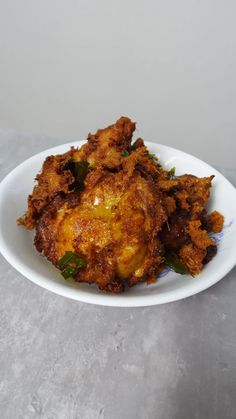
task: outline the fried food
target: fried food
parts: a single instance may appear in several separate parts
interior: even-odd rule
[[[121,117],[116,123],[98,131],[95,135],[89,134],[87,142],[79,149],[73,148],[63,155],[49,156],[43,164],[42,171],[36,178],[36,185],[28,199],[28,209],[25,217],[19,219],[18,223],[29,229],[36,227],[35,244],[37,250],[62,271],[64,277],[72,276],[78,282],[96,283],[101,290],[116,293],[124,291],[126,286],[131,286],[144,281],[152,284],[167,262],[167,252],[192,275],[197,275],[216,253],[217,248],[215,242],[209,235],[210,231],[219,232],[223,226],[223,216],[215,211],[208,216],[205,207],[209,199],[211,184],[214,177],[200,178],[188,174],[177,177],[162,168],[155,156],[150,155],[142,139],[138,139],[131,145],[135,124],[128,117]]]
[[[57,266],[59,261],[68,250],[86,257],[87,265],[86,269],[80,271],[76,279],[82,281],[93,283],[95,278],[100,288],[110,290],[116,289],[123,290],[125,278],[131,284],[138,283],[145,275],[147,279],[157,273],[163,254],[163,248],[157,237],[159,231],[167,218],[161,197],[151,180],[145,180],[137,171],[123,179],[123,173],[118,173],[107,173],[94,185],[90,186],[88,180],[85,190],[80,194],[76,192],[65,197],[57,197],[44,212],[38,225],[35,240],[36,248],[47,256],[49,260]],[[152,208],[156,209],[155,214]]]
[[[110,169],[114,169],[122,164],[122,152],[130,150],[132,135],[135,129],[136,124],[126,117],[120,117],[115,124],[111,125],[104,129],[100,129],[94,134],[88,134],[87,143],[82,147],[74,157],[76,161],[87,161],[92,168],[97,167],[101,167]]]
[[[224,223],[224,218],[222,214],[221,215],[218,211],[214,211],[209,215],[209,219],[211,224],[211,231],[215,233],[218,233],[222,231]]]
[[[73,184],[74,180],[73,174],[70,170],[66,169],[66,165],[73,156],[75,151],[72,147],[70,151],[62,155],[47,157],[43,165],[41,173],[37,175],[35,179],[37,183],[33,190],[32,194],[28,198],[28,209],[26,215],[20,219],[20,223],[29,229],[33,229],[36,225],[37,221],[42,213],[43,209],[47,206],[58,193],[68,193],[72,184]]]

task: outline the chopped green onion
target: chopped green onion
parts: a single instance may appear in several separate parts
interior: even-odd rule
[[[77,266],[77,268],[82,268],[86,267],[87,263],[86,263],[85,259],[82,258],[78,256],[75,257],[75,262]]]
[[[27,212],[26,212],[20,217],[19,218],[20,222],[22,219],[22,221],[25,220],[26,216],[27,218]]]
[[[167,252],[165,255],[165,262],[168,267],[175,272],[180,274],[184,275],[189,273],[186,267],[181,261],[176,259],[171,252]]]
[[[176,168],[174,167],[172,167],[168,172],[170,177],[173,178],[175,177]]]
[[[76,268],[68,267],[64,269],[61,273],[65,280],[66,279],[73,277],[77,272]]]
[[[89,163],[86,161],[81,161],[79,162],[74,162],[74,168],[76,180],[77,185],[78,189],[82,191],[84,188],[84,181],[87,174],[89,170]]]
[[[74,253],[71,251],[67,251],[63,257],[59,260],[59,266],[60,270],[63,270],[68,265],[70,261],[72,261],[73,258],[74,260]]]
[[[158,161],[158,159],[156,155],[152,153],[148,152],[147,154],[150,159],[156,162]]]
[[[67,251],[63,257],[59,260],[58,265],[59,269],[63,272],[61,272],[64,278],[67,279],[74,276],[79,270],[80,269],[86,267],[86,263],[85,259],[82,258],[71,251]]]
[[[128,157],[129,156],[129,152],[126,150],[125,150],[121,152],[121,156],[124,157]]]

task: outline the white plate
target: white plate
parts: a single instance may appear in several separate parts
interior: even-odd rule
[[[202,177],[215,174],[209,207],[209,211],[216,209],[225,215],[225,226],[223,232],[215,236],[218,242],[218,252],[216,256],[204,269],[201,274],[195,277],[187,276],[165,271],[155,284],[148,286],[144,283],[136,286],[119,295],[106,294],[98,290],[96,286],[90,286],[86,284],[78,284],[72,281],[65,281],[58,270],[54,267],[44,258],[38,254],[33,245],[33,233],[27,231],[23,228],[16,225],[16,219],[25,212],[27,197],[32,189],[35,176],[40,169],[44,160],[48,155],[64,153],[71,145],[81,146],[84,142],[77,142],[63,145],[49,149],[30,158],[14,169],[0,184],[0,251],[10,264],[24,276],[42,287],[66,297],[85,302],[102,305],[127,307],[155,305],[177,300],[193,295],[211,286],[221,279],[236,265],[236,190],[221,174],[209,165],[194,157],[181,151],[163,145],[145,142],[151,152],[156,154],[165,168],[169,169],[175,166],[177,175],[189,173]]]

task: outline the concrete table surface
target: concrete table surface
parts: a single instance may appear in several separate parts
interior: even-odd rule
[[[224,279],[206,291],[187,299],[165,305],[145,308],[125,309],[101,307],[72,301],[53,294],[35,285],[16,272],[1,256],[0,259],[0,419],[191,419],[236,419],[236,305],[235,301],[236,279],[236,269],[232,270]],[[0,179],[24,159],[44,149],[66,141],[49,138],[19,134],[12,130],[0,130]],[[236,184],[236,171],[220,169],[232,183]]]

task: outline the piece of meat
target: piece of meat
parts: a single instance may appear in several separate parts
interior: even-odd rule
[[[186,202],[189,206],[189,209],[191,213],[191,219],[198,218],[208,201],[210,196],[210,190],[212,181],[215,176],[211,176],[202,178],[198,178],[195,176],[186,174],[178,177],[178,185],[177,189],[186,193],[179,195],[177,190],[176,197],[178,202],[181,208],[186,209]]]
[[[94,134],[89,134],[86,144],[82,146],[75,156],[75,160],[78,161],[85,160],[89,162],[91,168],[100,167],[111,169],[118,168],[121,164],[123,159],[122,152],[129,152],[131,149],[131,145],[132,135],[135,129],[135,123],[126,117],[121,117],[113,124],[104,129],[100,129]]]
[[[207,264],[212,259],[216,252],[216,246],[215,242],[208,234],[206,230],[202,229],[201,220],[191,220],[191,215],[185,210],[180,210],[182,211],[173,214],[165,225],[160,234],[160,238],[165,247],[166,252],[170,251],[175,253],[177,258],[183,262],[191,274],[195,275],[200,272],[204,264]]]
[[[115,123],[88,136],[88,141],[79,149],[73,148],[63,155],[49,156],[43,164],[42,171],[36,178],[36,184],[28,200],[28,209],[25,217],[17,221],[29,229],[36,227],[35,244],[38,251],[45,255],[56,267],[61,268],[60,260],[69,252],[86,260],[87,265],[73,271],[73,278],[79,282],[96,283],[101,290],[116,293],[124,291],[126,285],[132,286],[144,281],[152,284],[164,266],[166,252],[170,252],[183,263],[192,275],[197,275],[216,253],[216,243],[207,233],[221,231],[224,219],[217,211],[208,215],[205,207],[209,200],[211,183],[214,176],[201,178],[188,174],[176,177],[161,166],[157,158],[149,152],[141,137],[131,144],[135,123],[126,117],[121,117]]]
[[[78,192],[78,205],[69,205],[74,194],[69,194],[65,197],[56,197],[44,211],[38,225],[35,240],[36,249],[41,252],[56,266],[67,250],[85,257],[88,266],[81,270],[75,279],[80,282],[97,283],[100,289],[105,290],[122,291],[127,280],[130,286],[154,276],[163,260],[163,247],[157,236],[163,224],[168,218],[159,192],[153,181],[144,179],[138,171],[134,170],[131,176],[126,177],[122,171],[115,173],[106,173],[94,186],[93,179],[90,186],[88,179],[86,188],[80,195]]]
[[[191,240],[188,244],[184,244],[178,251],[178,255],[180,259],[185,265],[188,269],[191,274],[195,275],[199,274],[203,267],[203,265],[209,263],[211,259],[215,256],[217,250],[215,241],[207,234],[207,231],[202,229],[200,220],[191,220],[187,222],[186,230]]]
[[[41,173],[36,176],[36,184],[31,195],[28,198],[28,208],[25,216],[18,219],[18,223],[23,225],[29,229],[33,229],[36,225],[36,223],[43,210],[59,192],[68,193],[70,186],[74,183],[74,178],[70,170],[66,169],[66,163],[73,158],[73,154],[75,153],[75,149],[72,149],[63,155],[51,156],[47,157],[43,164]]]
[[[211,231],[215,233],[218,233],[222,231],[224,223],[224,218],[222,214],[221,214],[217,211],[213,211],[209,216],[210,221],[211,225]]]
[[[206,230],[202,230],[201,227],[201,221],[199,220],[193,220],[188,222],[187,231],[190,237],[192,242],[197,248],[205,250],[206,249],[210,246],[215,245],[215,241],[211,238],[208,235]]]
[[[18,219],[18,224],[24,225],[27,229],[33,229],[36,225],[37,221],[46,205],[49,204],[58,193],[62,192],[66,194],[70,191],[75,179],[68,163],[86,161],[93,167],[97,166],[111,168],[115,168],[121,164],[123,159],[122,155],[122,151],[131,149],[131,141],[133,132],[135,129],[135,124],[129,118],[121,117],[116,123],[104,129],[98,130],[96,134],[89,134],[88,141],[80,150],[72,148],[70,151],[62,155],[52,156],[47,157],[43,165],[41,173],[36,176],[36,184],[31,195],[28,198],[28,209],[25,215]]]
[[[185,245],[180,249],[180,250],[178,255],[182,263],[186,266],[188,270],[193,276],[199,274],[201,271],[203,267],[204,260],[207,254],[206,250],[200,249],[194,246],[194,244],[190,243]]]
[[[199,178],[189,174],[179,176],[172,179],[158,179],[157,184],[159,188],[163,191],[168,192],[175,198],[178,204],[179,208],[190,211],[193,218],[199,215],[202,211],[209,200],[210,194],[211,183],[214,176]]]

